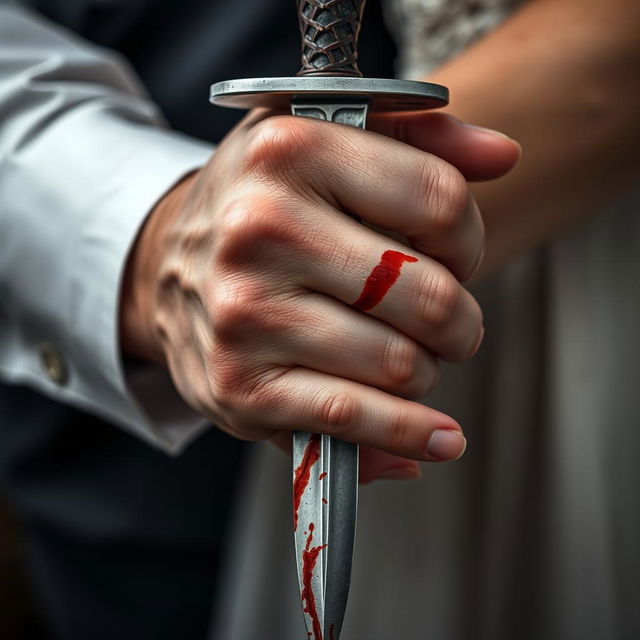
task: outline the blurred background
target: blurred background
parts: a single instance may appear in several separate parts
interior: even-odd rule
[[[24,566],[25,561],[24,550],[21,541],[21,529],[18,521],[10,506],[1,492],[0,494],[0,638],[8,640],[45,640],[49,637],[40,622],[36,604],[34,600]]]

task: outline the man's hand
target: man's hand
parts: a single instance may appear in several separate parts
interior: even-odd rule
[[[459,284],[476,271],[484,251],[483,221],[464,180],[496,177],[511,168],[518,156],[518,147],[501,135],[468,127],[444,115],[381,118],[371,124],[379,133],[309,119],[253,113],[229,134],[206,167],[177,186],[154,210],[141,234],[129,262],[122,303],[122,342],[126,352],[167,364],[178,389],[188,403],[230,434],[243,439],[262,439],[297,430],[324,433],[390,453],[372,456],[378,468],[413,465],[406,459],[436,461],[458,458],[466,447],[460,426],[451,418],[414,401],[425,396],[438,380],[438,359],[460,362],[474,355],[483,337],[482,314],[474,298]],[[380,302],[365,312],[352,308],[368,279],[387,251],[397,251],[417,260],[403,263],[401,274]],[[362,225],[349,215],[408,239],[411,248]]]

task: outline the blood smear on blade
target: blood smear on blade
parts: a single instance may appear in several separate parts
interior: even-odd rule
[[[301,594],[302,601],[307,603],[304,609],[311,619],[313,634],[313,640],[323,640],[321,624],[317,612],[315,596],[312,585],[313,572],[321,551],[327,547],[327,544],[314,547],[312,546],[314,527],[314,523],[310,523],[309,528],[309,534],[303,556],[303,588]]]
[[[295,472],[293,486],[294,518],[294,531],[297,531],[298,521],[298,514],[302,496],[309,483],[311,470],[320,457],[321,438],[319,434],[313,434],[310,438],[307,444],[301,461]]]

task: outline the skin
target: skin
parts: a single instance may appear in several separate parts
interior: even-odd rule
[[[532,0],[496,30],[426,79],[447,85],[451,92],[450,111],[460,118],[487,127],[499,129],[519,141],[525,151],[515,170],[499,180],[472,187],[486,226],[487,253],[479,275],[491,273],[514,255],[523,253],[561,233],[624,194],[639,176],[640,113],[640,3],[635,0]]]
[[[505,175],[519,155],[518,147],[504,138],[434,115],[377,118],[372,127],[395,143],[370,133],[334,129],[335,125],[275,119],[262,123],[264,115],[254,114],[232,133],[207,168],[178,185],[155,208],[132,253],[123,292],[121,332],[124,352],[166,364],[186,400],[235,436],[246,438],[270,437],[285,444],[293,427],[326,433],[374,447],[362,449],[362,478],[419,476],[416,460],[455,459],[464,449],[464,440],[440,446],[439,457],[425,451],[435,430],[462,433],[455,421],[413,401],[437,381],[437,358],[461,361],[475,352],[481,336],[481,313],[458,283],[471,275],[486,239],[486,251],[478,275],[488,274],[512,257],[546,241],[623,193],[638,174],[640,67],[640,4],[633,0],[532,0],[499,28],[427,79],[450,86],[452,98],[450,111],[465,120],[504,131],[521,142],[527,152],[514,171],[497,180],[470,187],[482,210],[485,232],[461,174],[472,181]],[[419,263],[406,270],[380,307],[361,315],[348,308],[384,249],[406,250],[345,218],[339,211],[354,213],[378,226],[407,235]],[[324,154],[308,153],[322,139]],[[345,174],[338,180],[331,170],[336,163]]]
[[[422,115],[418,124],[430,131],[428,148],[420,149],[378,133],[309,119],[253,113],[227,136],[205,168],[183,181],[159,203],[144,226],[129,261],[122,298],[121,336],[125,352],[166,365],[184,399],[226,432],[243,439],[273,438],[283,444],[295,429],[331,434],[385,453],[364,450],[363,479],[404,470],[415,475],[415,461],[437,461],[458,458],[466,447],[461,428],[454,419],[414,401],[424,396],[438,380],[438,359],[461,362],[475,354],[482,337],[482,314],[475,300],[459,283],[474,274],[484,251],[484,224],[464,178],[485,179],[504,174],[518,159],[519,147],[500,134],[471,128],[445,115]],[[350,308],[383,252],[392,248],[418,258],[416,263],[406,264],[398,281],[379,305],[365,313]],[[356,222],[346,212],[410,239],[411,249]],[[390,120],[371,124],[386,133]]]

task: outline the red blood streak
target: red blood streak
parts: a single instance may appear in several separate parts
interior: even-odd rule
[[[334,631],[334,624],[331,624],[329,630],[330,640],[335,640]]]
[[[327,499],[323,498],[322,497],[322,501],[324,504],[328,504],[328,503]]]
[[[311,544],[313,539],[314,523],[310,523],[309,528],[309,534],[303,556],[303,566],[302,570],[303,576],[303,588],[301,594],[302,601],[306,603],[304,611],[311,617],[314,640],[323,640],[322,631],[316,607],[315,596],[312,587],[312,583],[313,571],[320,553],[327,545],[312,547]]]
[[[361,311],[368,311],[380,303],[394,283],[398,280],[403,262],[418,262],[417,258],[402,253],[397,251],[389,250],[383,253],[381,257],[380,262],[372,271],[366,281],[360,297],[354,302],[352,306]]]
[[[308,484],[310,477],[311,469],[318,460],[320,456],[320,444],[321,442],[319,434],[313,434],[310,438],[305,449],[302,460],[295,471],[293,486],[294,518],[294,531],[297,531],[298,521],[298,512],[302,496]]]
[[[327,472],[324,472],[319,475],[319,480],[322,480],[327,476]]]

